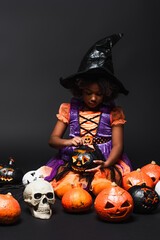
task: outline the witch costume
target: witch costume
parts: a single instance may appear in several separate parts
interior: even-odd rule
[[[122,108],[115,106],[114,102],[112,101],[103,104],[102,102],[98,112],[92,111],[83,111],[84,101],[80,98],[72,98],[70,103],[62,103],[59,110],[59,114],[57,114],[57,118],[61,121],[68,124],[70,131],[69,135],[71,139],[77,136],[83,138],[86,145],[88,144],[93,145],[95,150],[97,159],[106,161],[112,149],[112,126],[118,124],[122,124],[126,123]],[[97,184],[100,184],[107,179],[116,181],[120,183],[122,177],[132,170],[130,162],[126,154],[122,154],[121,158],[117,160],[116,164],[108,168],[99,169],[96,173],[86,173],[83,171],[79,171],[80,168],[74,168],[71,163],[71,159],[74,152],[78,147],[73,146],[71,147],[65,147],[60,150],[56,156],[51,159],[46,165],[50,170],[48,175],[44,178],[51,183],[58,196],[60,191],[64,192],[71,188],[71,184],[81,182],[84,189],[94,191]],[[119,92],[127,95],[128,92],[123,85],[114,75],[112,60],[112,54],[111,52],[112,48],[122,36],[122,34],[114,34],[97,42],[91,47],[82,60],[77,73],[60,80],[61,85],[66,88],[69,89],[75,85],[78,78],[94,75],[95,74],[109,79],[119,87]]]

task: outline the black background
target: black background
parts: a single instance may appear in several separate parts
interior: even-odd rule
[[[76,72],[81,59],[91,45],[98,40],[114,33],[124,32],[124,36],[113,49],[113,58],[115,74],[124,84],[130,93],[127,97],[122,95],[117,99],[116,104],[122,106],[127,120],[125,127],[125,149],[135,169],[154,160],[160,164],[159,129],[159,104],[160,96],[159,92],[160,84],[159,80],[160,70],[159,62],[160,52],[159,14],[160,6],[159,1],[133,0],[135,1],[120,0],[51,0],[14,0],[0,0],[0,7],[0,128],[0,158],[1,162],[7,161],[9,156],[14,157],[17,164],[25,172],[37,168],[46,163],[55,152],[48,144],[49,137],[56,122],[56,114],[61,103],[70,101],[71,94],[59,84],[59,78],[64,77]],[[94,210],[90,213],[77,216],[64,213],[58,199],[55,208],[55,214],[49,221],[34,219],[22,204],[22,217],[20,222],[16,225],[8,227],[2,227],[3,238],[9,234],[15,238],[32,239],[34,232],[35,238],[71,239],[69,238],[86,239],[90,238],[97,239],[101,238],[116,239],[141,239],[150,239],[153,233],[153,228],[160,217],[159,212],[149,216],[134,215],[128,223],[112,224],[102,222],[97,219]]]

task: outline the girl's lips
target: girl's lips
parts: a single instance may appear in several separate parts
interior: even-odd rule
[[[88,106],[93,109],[94,108],[98,105],[95,104],[92,104],[88,105]]]
[[[89,103],[90,106],[94,106],[98,104],[96,103]]]

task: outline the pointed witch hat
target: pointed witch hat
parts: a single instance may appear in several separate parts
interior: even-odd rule
[[[62,86],[69,89],[72,88],[78,79],[81,78],[93,75],[100,76],[110,80],[111,81],[119,86],[119,92],[124,94],[126,95],[128,94],[128,90],[126,90],[122,83],[114,76],[114,72],[112,60],[112,47],[120,40],[123,35],[124,34],[118,33],[120,34],[114,34],[108,37],[106,37],[96,42],[88,51],[83,58],[80,64],[78,71],[74,74],[66,78],[60,78],[60,82]]]

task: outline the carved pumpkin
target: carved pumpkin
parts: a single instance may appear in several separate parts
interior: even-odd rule
[[[81,212],[86,211],[90,209],[92,205],[92,198],[90,194],[85,190],[80,187],[80,185],[72,185],[72,189],[68,191],[63,195],[62,200],[62,204],[65,210],[69,212]]]
[[[131,196],[128,192],[117,185],[118,184],[112,183],[113,184],[99,193],[95,200],[95,205],[94,203],[95,210],[99,217],[104,220],[112,222],[116,222],[121,221],[128,219],[132,212],[133,208],[133,200]]]
[[[5,224],[11,224],[17,222],[19,218],[21,213],[21,209],[19,204],[17,200],[16,199],[12,197],[11,193],[7,193],[9,194],[0,194],[0,223]]]
[[[144,183],[148,186],[152,188],[154,187],[154,185],[153,181],[147,174],[143,172],[139,169],[136,170],[129,173],[125,176],[123,178],[123,187],[126,191],[127,190],[131,187],[137,185],[142,185]]]
[[[159,197],[157,193],[151,188],[147,186],[144,184],[140,185],[142,186],[135,186],[131,187],[128,191],[131,195],[133,199],[134,203],[134,207],[133,211],[136,213],[149,213],[157,208],[159,204]]]
[[[160,179],[160,166],[157,165],[155,161],[150,162],[152,163],[146,165],[141,168],[141,171],[145,173],[153,180],[154,184],[154,187]]]
[[[71,160],[71,166],[73,170],[82,172],[83,171],[88,168],[92,168],[92,167],[96,166],[93,162],[96,158],[94,154],[95,152],[95,150],[93,150],[90,148],[86,146],[81,146],[83,147],[76,148],[73,153]]]
[[[23,173],[21,169],[15,167],[14,161],[13,158],[10,158],[9,162],[7,163],[9,164],[3,165],[1,163],[0,168],[0,186],[6,184],[16,184],[21,183],[23,175]]]

